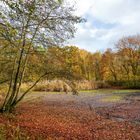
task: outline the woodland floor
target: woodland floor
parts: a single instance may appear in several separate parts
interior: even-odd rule
[[[56,140],[140,140],[140,91],[130,90],[132,91],[124,90],[97,90],[93,91],[85,91],[81,92],[78,96],[70,94],[58,93],[48,93],[44,92],[40,93],[34,92],[28,95],[25,99],[17,108],[13,114],[0,114],[0,140]]]

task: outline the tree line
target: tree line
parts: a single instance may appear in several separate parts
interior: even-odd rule
[[[134,36],[125,37],[119,40],[115,45],[115,49],[113,50],[108,48],[103,52],[98,52],[92,53],[85,50],[82,50],[75,46],[67,46],[63,47],[57,46],[53,46],[46,48],[38,48],[32,52],[29,58],[29,64],[27,64],[27,68],[24,80],[23,82],[32,82],[38,80],[39,76],[47,71],[53,72],[46,77],[46,78],[50,80],[62,78],[61,75],[55,74],[56,71],[60,71],[65,73],[67,79],[72,80],[80,80],[99,81],[103,81],[108,83],[113,86],[122,86],[128,88],[140,88],[140,36],[138,35]],[[1,55],[0,68],[0,75],[1,81],[6,82],[10,76],[12,71],[12,63],[8,60],[13,54],[10,53],[9,56],[6,52],[6,54]]]
[[[54,67],[58,68],[60,67],[66,71],[70,70],[73,74],[77,75],[77,78],[82,79],[90,80],[95,81],[103,81],[110,84],[112,86],[121,86],[127,88],[140,88],[140,38],[139,34],[134,36],[130,36],[121,38],[115,45],[114,49],[110,49],[110,48],[107,49],[103,52],[98,52],[92,53],[85,50],[82,50],[77,47],[73,46],[59,47],[54,47],[48,48],[46,53],[48,64],[46,64],[51,66],[49,67]]]

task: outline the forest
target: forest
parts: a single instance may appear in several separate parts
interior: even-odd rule
[[[73,75],[70,80],[74,80],[77,87],[80,80],[86,84],[90,84],[88,90],[89,89],[104,88],[112,88],[114,87],[130,89],[139,89],[140,87],[140,35],[125,37],[116,42],[115,46],[113,50],[109,48],[103,52],[98,52],[92,53],[85,50],[80,49],[75,46],[67,46],[63,47],[57,46],[53,46],[46,48],[42,48],[40,47],[32,51],[29,58],[29,62],[27,66],[26,73],[23,83],[29,83],[34,82],[38,79],[41,74],[45,73],[46,69],[48,69],[55,73],[57,71],[61,71],[66,72],[66,76],[70,73],[74,74]],[[1,58],[0,62],[1,67],[0,74],[1,82],[1,86],[7,83],[12,72],[12,66],[14,55],[16,54],[16,50],[12,50],[8,47],[5,47],[6,43],[1,40]],[[63,80],[63,78],[59,75],[51,73],[41,80],[45,81],[50,80],[50,81],[57,80]],[[81,87],[82,88],[78,90],[86,90],[86,86],[85,89]],[[90,86],[92,84],[97,86]]]
[[[87,19],[81,16],[76,16],[74,6],[68,5],[67,1],[63,0],[0,0],[0,140],[114,140],[140,140],[140,111],[139,107],[140,103],[140,34],[121,36],[112,46],[108,46],[102,51],[91,52],[84,49],[77,45],[66,45],[66,41],[74,38],[77,29],[76,25],[86,24]],[[93,48],[96,46],[89,46]]]

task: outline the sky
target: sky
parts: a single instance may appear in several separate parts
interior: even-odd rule
[[[75,35],[75,38],[71,39],[68,44],[70,45],[74,45],[82,49],[85,49],[92,52],[101,51],[105,51],[105,49],[109,48],[113,48],[115,43],[121,38],[125,36],[135,35],[140,33],[140,0],[67,0],[70,5],[74,5],[76,9],[75,14],[84,18],[87,20],[85,23],[81,23],[77,25],[76,24],[77,31]]]

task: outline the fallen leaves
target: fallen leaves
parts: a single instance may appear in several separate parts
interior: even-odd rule
[[[11,131],[14,130],[18,127],[18,131],[22,132],[20,133],[24,133],[32,140],[39,139],[52,140],[56,139],[57,140],[139,140],[140,138],[140,125],[131,123],[127,121],[124,121],[120,122],[116,120],[107,119],[102,115],[97,114],[95,111],[92,111],[85,108],[79,108],[72,106],[68,106],[65,104],[61,103],[61,106],[58,106],[59,102],[58,104],[53,103],[53,105],[48,104],[42,100],[43,101],[28,103],[24,103],[19,106],[16,111],[14,116],[10,117],[0,114],[0,124],[6,125],[7,127],[7,133],[9,138],[11,136],[9,135],[14,135],[15,131]],[[132,111],[130,104],[127,108],[125,104],[125,106],[119,107],[118,106],[119,110],[117,110],[117,107],[104,110],[103,108],[99,110],[103,113],[107,112],[111,114],[119,113],[123,113],[124,116],[128,114],[128,117],[130,117],[129,112],[132,116],[131,110]],[[122,107],[127,111],[121,111]],[[133,108],[135,106],[133,105],[132,105]],[[135,112],[136,114],[136,109]],[[138,116],[140,115],[135,115]]]

